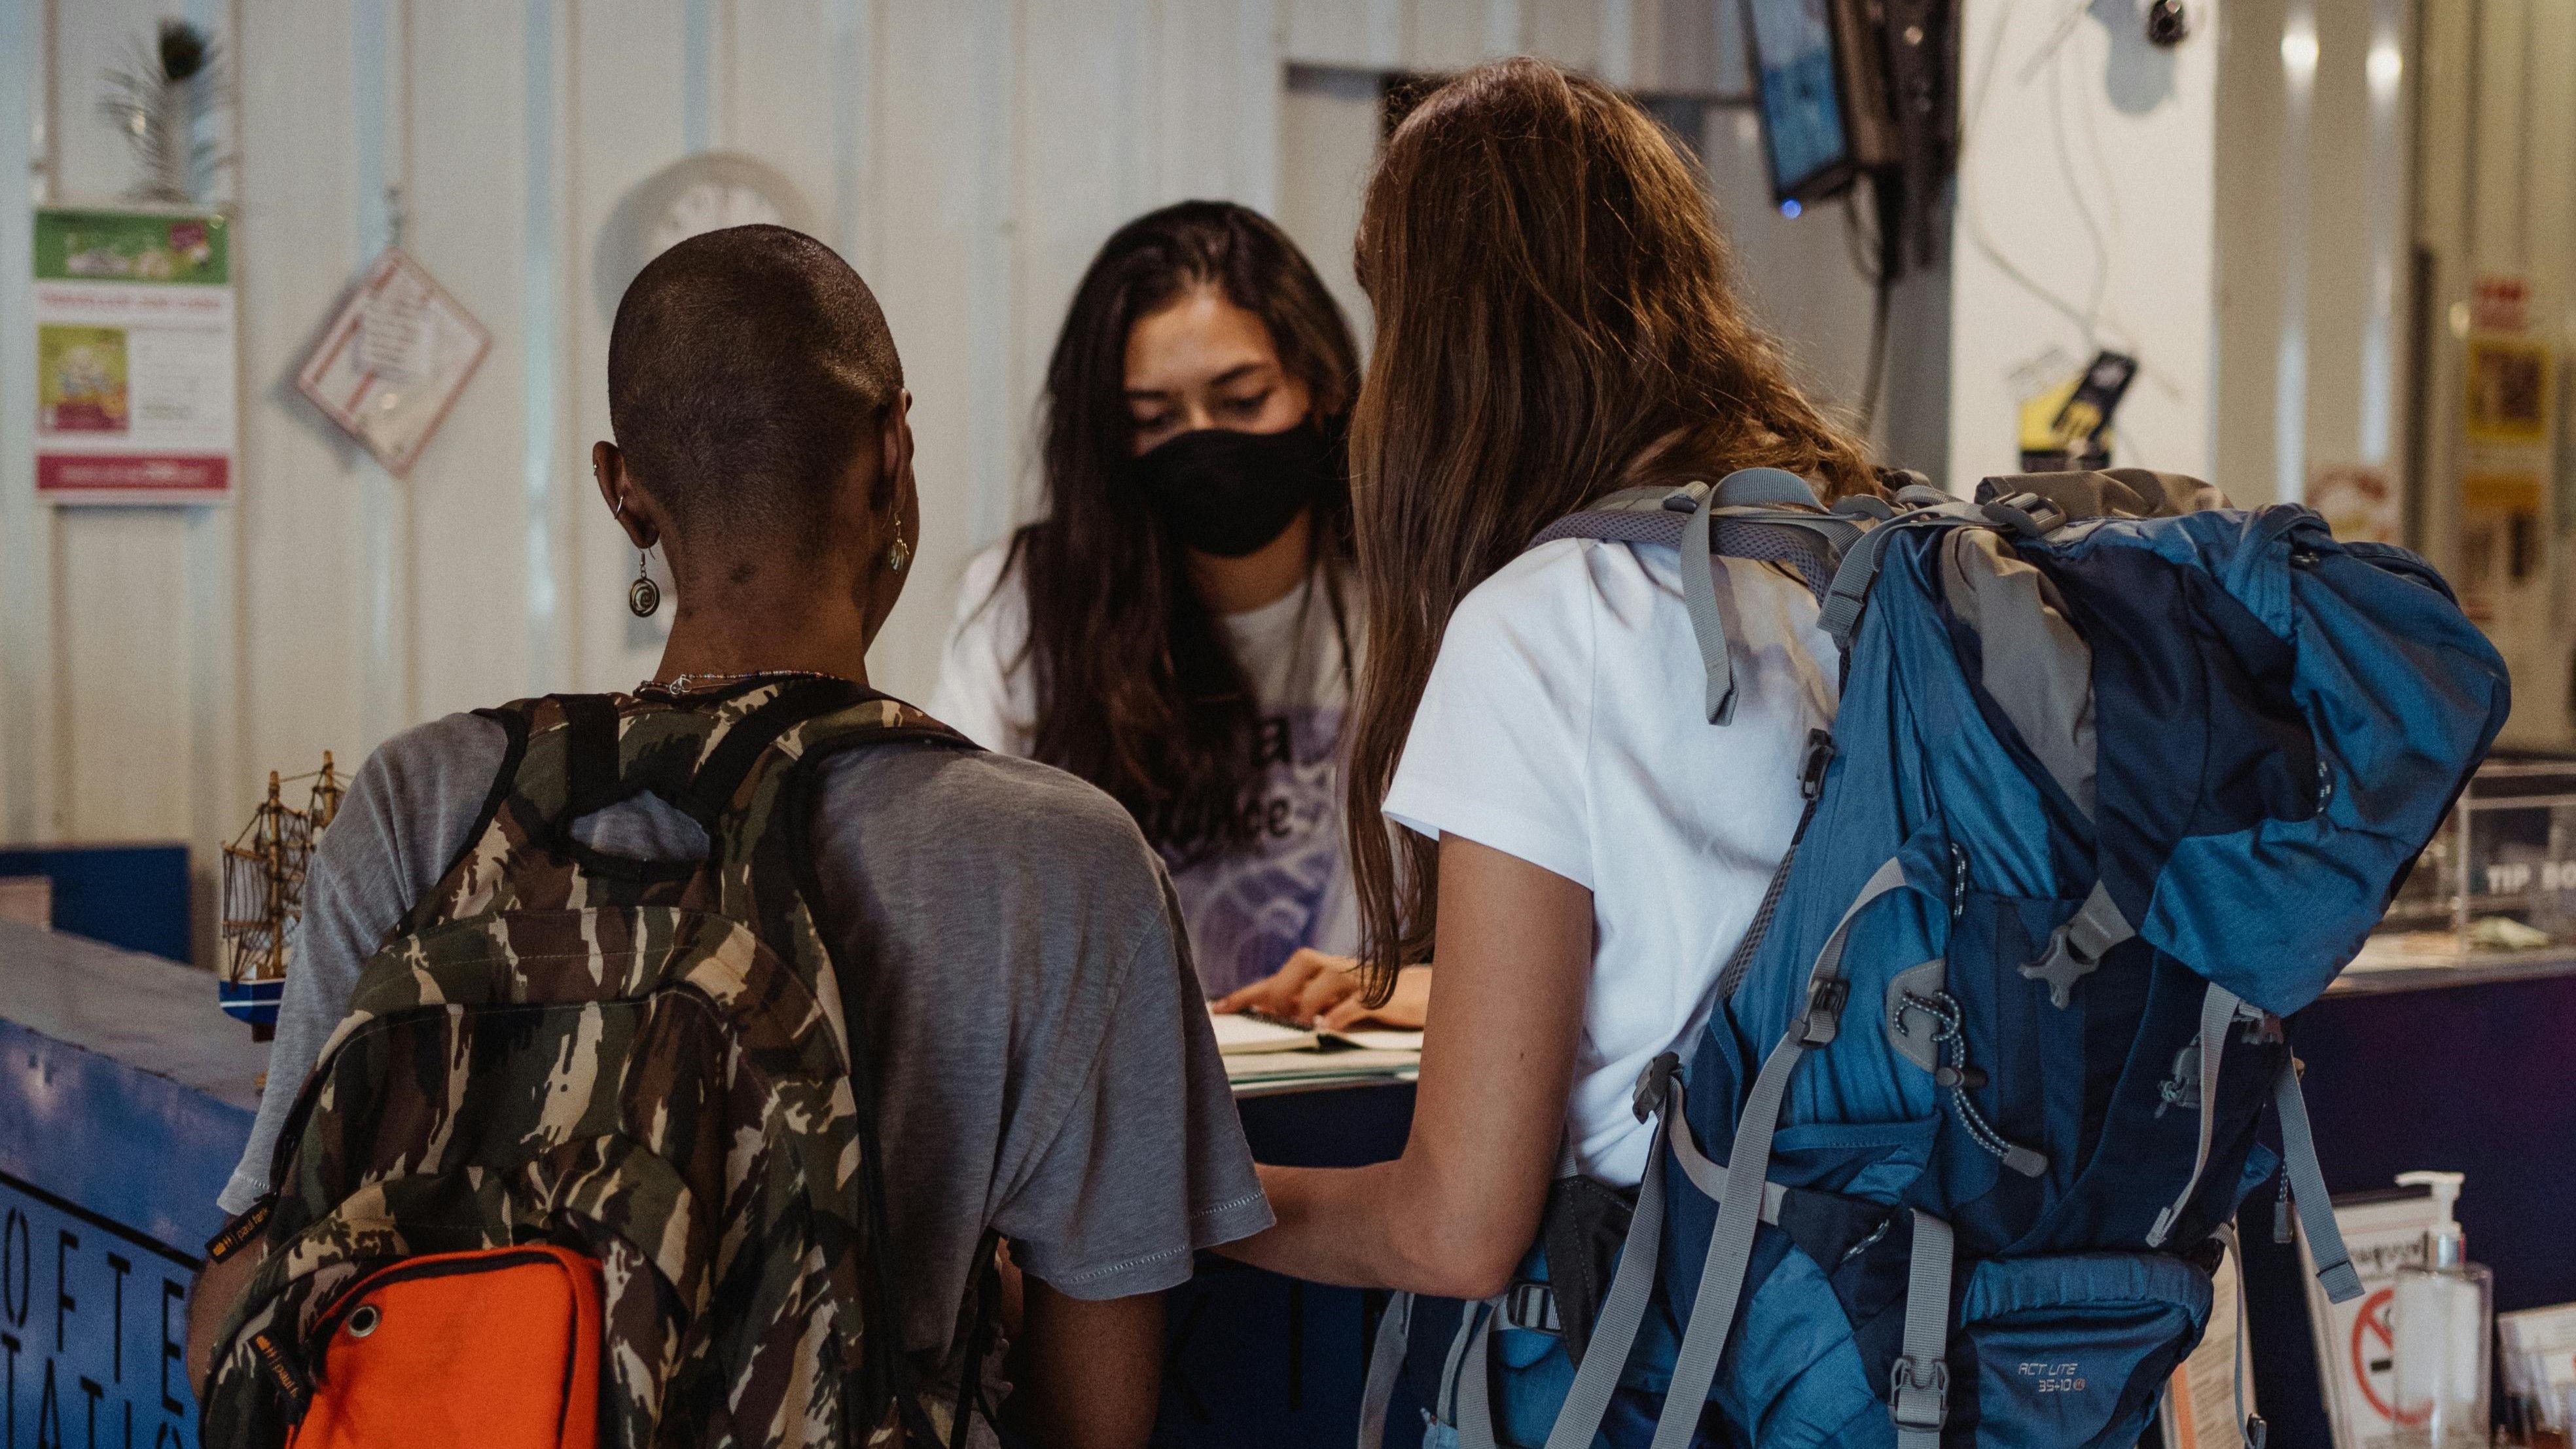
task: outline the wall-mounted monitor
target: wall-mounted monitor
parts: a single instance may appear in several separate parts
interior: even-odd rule
[[[1745,0],[1753,75],[1775,200],[1786,210],[1836,194],[1850,183],[1860,167],[1844,97],[1844,73],[1837,52],[1834,0]]]

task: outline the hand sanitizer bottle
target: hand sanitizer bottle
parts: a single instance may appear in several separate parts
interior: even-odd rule
[[[2419,1171],[2398,1175],[2398,1184],[2429,1186],[2439,1219],[2425,1237],[2425,1262],[2398,1271],[2392,1306],[2395,1431],[2389,1442],[2401,1449],[2482,1449],[2490,1443],[2489,1357],[2492,1328],[2492,1279],[2488,1268],[2466,1261],[2464,1235],[2453,1213],[2464,1175],[2452,1172]]]

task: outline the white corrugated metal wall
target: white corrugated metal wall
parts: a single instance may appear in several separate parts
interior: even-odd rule
[[[918,579],[870,663],[885,687],[926,694],[957,569],[1026,506],[1029,427],[1042,360],[1080,267],[1114,224],[1185,195],[1226,195],[1278,213],[1339,279],[1375,119],[1364,72],[1449,70],[1495,54],[1534,51],[1643,89],[1709,96],[1743,89],[1731,0],[179,0],[179,11],[220,31],[240,76],[221,199],[235,207],[242,411],[237,498],[224,507],[54,510],[31,502],[32,347],[23,279],[0,290],[0,841],[184,838],[197,850],[203,950],[214,847],[240,824],[267,769],[307,770],[328,747],[347,764],[408,723],[531,691],[628,685],[649,671],[659,639],[622,605],[634,558],[592,495],[585,450],[608,431],[602,378],[607,320],[591,278],[603,221],[639,180],[696,150],[747,151],[788,175],[884,301],[915,395],[927,527]],[[402,242],[493,332],[494,350],[410,478],[393,480],[294,394],[293,376],[338,298],[400,224]],[[102,82],[173,0],[0,0],[0,172],[33,179],[0,200],[0,277],[25,279],[30,202],[113,200],[131,174],[122,136],[95,109]],[[1829,391],[1856,392],[1869,306],[1830,216],[1793,235],[1768,210],[1750,127],[1713,110],[1708,153],[1761,297]]]

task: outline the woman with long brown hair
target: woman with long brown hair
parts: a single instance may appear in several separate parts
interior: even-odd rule
[[[1779,348],[1752,323],[1729,287],[1730,259],[1694,165],[1643,112],[1608,88],[1536,61],[1512,60],[1470,71],[1428,98],[1393,134],[1367,191],[1356,256],[1379,330],[1352,427],[1357,550],[1370,643],[1352,749],[1348,807],[1370,981],[1383,994],[1399,969],[1436,957],[1417,1107],[1403,1156],[1359,1169],[1263,1169],[1278,1226],[1225,1251],[1299,1277],[1470,1300],[1500,1294],[1531,1249],[1556,1179],[1566,1200],[1634,1193],[1652,1134],[1629,1107],[1638,1070],[1706,1022],[1718,970],[1744,934],[1801,813],[1796,773],[1810,730],[1830,723],[1837,695],[1833,648],[1802,585],[1760,563],[1679,559],[1674,548],[1568,539],[1527,548],[1544,526],[1619,488],[1773,465],[1812,479],[1829,498],[1877,486],[1858,444],[1791,385]],[[1738,706],[1728,726],[1710,724],[1679,570],[1715,566],[1733,605]],[[1653,1400],[1623,1390],[1606,1429],[1615,1444],[1652,1425]],[[1496,1426],[1518,1443],[1545,1437],[1541,1424]]]
[[[1297,960],[1346,968],[1357,934],[1339,817],[1342,719],[1354,670],[1349,499],[1341,438],[1359,367],[1345,319],[1309,263],[1273,222],[1237,204],[1193,200],[1132,220],[1108,239],[1080,281],[1047,370],[1042,439],[1045,514],[969,565],[932,713],[986,746],[1053,764],[1098,785],[1131,812],[1170,865],[1205,992],[1215,998]]]

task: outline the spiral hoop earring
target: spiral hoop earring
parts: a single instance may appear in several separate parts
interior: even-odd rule
[[[661,590],[649,575],[649,552],[639,548],[638,576],[630,585],[628,599],[630,610],[637,617],[648,617],[657,612],[661,599]],[[612,516],[623,522],[623,495],[612,500]]]
[[[631,612],[638,617],[649,617],[657,611],[661,600],[661,590],[649,575],[647,567],[647,554],[639,549],[639,574],[630,586],[628,600]]]

